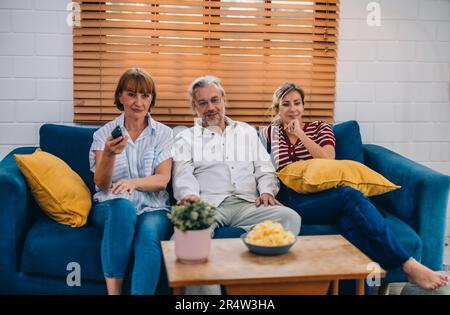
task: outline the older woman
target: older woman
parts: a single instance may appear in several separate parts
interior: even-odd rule
[[[448,284],[448,277],[433,271],[413,259],[399,244],[385,220],[372,203],[359,191],[349,187],[341,187],[317,193],[305,195],[299,194],[283,186],[284,194],[279,194],[280,201],[287,206],[297,211],[303,219],[304,224],[336,224],[342,235],[384,268],[388,270],[401,266],[408,277],[409,281],[416,284],[425,289],[435,289]],[[335,138],[331,126],[321,121],[304,122],[302,118],[304,110],[304,90],[292,83],[285,83],[276,90],[273,96],[272,108],[276,114],[272,125],[261,129],[261,135],[264,141],[270,146],[273,159],[278,170],[296,161],[316,158],[329,159],[335,159]]]
[[[155,85],[150,75],[141,69],[129,69],[120,78],[115,93],[115,106],[124,113],[94,133],[89,159],[97,191],[94,197],[94,204],[91,214],[93,224],[103,229],[103,238],[101,248],[102,266],[109,294],[120,294],[125,273],[134,250],[134,262],[131,281],[131,294],[151,294],[155,292],[159,277],[161,264],[161,254],[160,241],[171,238],[173,227],[167,216],[169,209],[169,196],[165,189],[170,179],[172,166],[171,151],[173,136],[170,128],[152,119],[150,112],[156,101],[156,92]],[[115,129],[119,126],[120,130]]]

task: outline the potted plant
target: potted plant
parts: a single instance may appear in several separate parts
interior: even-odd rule
[[[185,263],[197,263],[206,261],[209,254],[211,239],[211,226],[215,221],[215,216],[217,209],[213,206],[205,202],[200,201],[191,201],[178,205],[172,206],[172,211],[167,215],[174,225],[175,249],[175,253],[179,261]]]

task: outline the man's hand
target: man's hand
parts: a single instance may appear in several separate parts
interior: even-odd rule
[[[109,155],[115,155],[119,154],[123,152],[127,144],[128,137],[126,136],[121,136],[115,139],[113,139],[111,135],[106,140],[104,149],[104,153],[108,154]]]
[[[256,207],[258,207],[262,204],[264,204],[264,206],[268,206],[269,204],[273,206],[276,205],[280,205],[282,204],[271,195],[272,194],[267,193],[263,193],[262,195],[255,200]]]
[[[137,184],[135,179],[124,179],[119,181],[111,187],[111,192],[114,194],[118,195],[126,192],[130,195],[136,190]]]
[[[192,202],[200,200],[200,197],[196,195],[187,195],[185,196],[181,199],[177,201],[177,205],[184,204],[182,203],[188,202]]]

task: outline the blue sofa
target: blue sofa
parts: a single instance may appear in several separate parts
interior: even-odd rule
[[[0,294],[105,294],[106,290],[100,262],[100,248],[102,231],[90,225],[80,228],[73,228],[57,223],[45,216],[36,204],[14,159],[13,154],[29,154],[35,151],[35,147],[22,147],[14,150],[0,162]],[[337,142],[336,155],[337,159],[349,159],[361,162],[380,173],[397,185],[402,185],[401,189],[373,198],[374,203],[385,218],[402,245],[418,260],[434,270],[442,270],[446,211],[450,181],[448,177],[403,157],[380,146],[362,144],[358,124],[354,120],[334,125]],[[88,153],[95,129],[45,124],[40,129],[40,148],[65,160],[83,179],[90,189],[94,190],[93,177],[88,164]],[[67,286],[66,279],[72,269],[66,270],[69,262],[77,262],[81,267],[81,286]],[[301,235],[336,234],[338,230],[333,226],[312,226],[302,225]],[[216,230],[215,237],[238,237],[244,230],[228,227]],[[406,281],[404,273],[399,269],[392,272],[382,281],[386,283]],[[166,294],[171,292],[167,286],[166,273],[162,270],[157,293]],[[128,285],[126,281],[124,290],[126,294]]]

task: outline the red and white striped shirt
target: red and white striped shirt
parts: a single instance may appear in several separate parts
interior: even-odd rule
[[[274,161],[276,170],[279,170],[293,162],[301,160],[307,160],[313,158],[299,138],[295,144],[291,144],[287,133],[284,129],[282,125],[273,125],[260,128],[259,132],[264,144],[271,145],[271,151]],[[322,147],[326,145],[331,145],[335,148],[335,137],[331,125],[322,121],[305,122],[303,129],[307,136]]]

